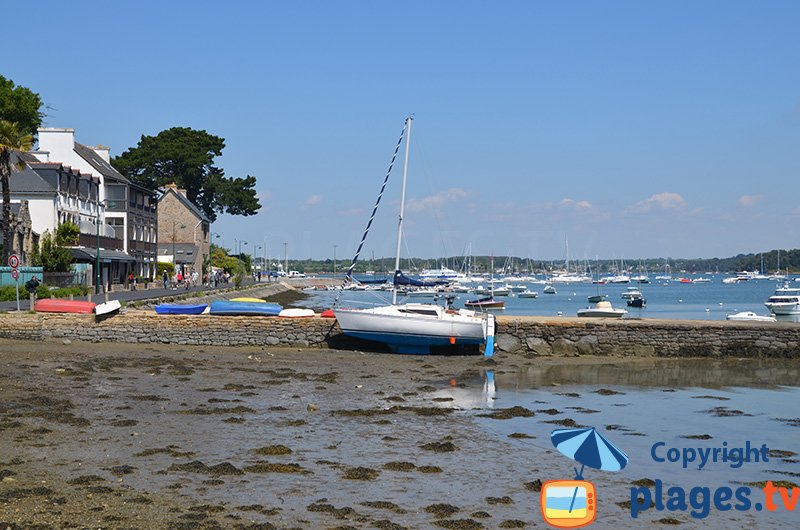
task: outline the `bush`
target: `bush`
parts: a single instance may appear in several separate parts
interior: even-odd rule
[[[157,262],[157,271],[156,278],[161,279],[161,278],[165,269],[167,271],[170,278],[173,276],[174,270],[174,264],[170,262]]]
[[[88,288],[84,286],[73,286],[62,288],[52,288],[42,283],[37,289],[36,296],[38,299],[49,298],[68,298],[71,294],[75,297],[85,297],[88,293]],[[26,299],[28,295],[26,291],[25,295]]]

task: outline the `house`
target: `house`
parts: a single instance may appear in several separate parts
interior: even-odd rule
[[[200,274],[207,272],[207,265],[210,258],[210,221],[206,215],[186,197],[186,191],[179,188],[173,183],[164,187],[163,192],[158,201],[158,261],[172,263],[184,274],[189,273],[193,270]]]
[[[70,249],[77,263],[76,272],[85,274],[88,282],[93,284],[96,277],[95,258],[99,240],[101,251],[102,282],[109,284],[114,269],[133,260],[122,251],[124,243],[122,234],[116,234],[113,228],[96,223],[102,211],[99,201],[99,179],[58,162],[41,162],[29,152],[18,156],[24,164],[21,169],[14,167],[10,181],[11,206],[26,210],[31,228],[30,242],[23,247],[23,263],[28,263],[30,253],[42,234],[47,231],[54,235],[59,224],[70,221],[80,228],[78,243]]]
[[[99,216],[104,227],[109,225],[114,231],[115,238],[123,242],[119,252],[112,255],[102,253],[109,248],[101,245],[101,258],[108,263],[109,283],[127,283],[128,272],[153,279],[155,275],[157,240],[157,201],[155,192],[130,181],[113,168],[110,162],[109,148],[104,146],[89,147],[75,141],[74,128],[39,128],[38,133],[38,150],[32,153],[42,163],[60,163],[98,180]],[[83,235],[84,226],[79,224]]]

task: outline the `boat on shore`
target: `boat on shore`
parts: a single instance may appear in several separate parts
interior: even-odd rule
[[[117,300],[110,300],[106,302],[96,305],[94,311],[96,315],[109,315],[117,312],[121,310],[121,303]]]
[[[192,305],[188,304],[159,304],[154,307],[157,314],[172,315],[197,315],[202,314],[207,311],[209,306],[206,304],[196,304]]]
[[[577,316],[580,317],[607,318],[620,318],[626,314],[627,314],[627,310],[613,308],[611,303],[607,301],[601,301],[596,303],[594,307],[585,308],[577,311]]]
[[[34,305],[34,311],[39,312],[63,313],[84,314],[93,314],[96,306],[95,302],[52,298],[47,298],[36,301]]]
[[[215,315],[225,315],[232,316],[243,315],[266,316],[278,316],[282,309],[279,304],[262,302],[236,302],[229,300],[213,301],[210,305],[210,314]]]
[[[449,306],[446,308],[438,305],[413,303],[397,304],[397,285],[404,277],[400,268],[400,255],[405,204],[405,194],[408,169],[409,142],[413,117],[407,117],[402,135],[395,150],[396,155],[404,138],[405,152],[395,262],[395,270],[391,304],[363,309],[341,308],[334,302],[334,312],[340,327],[345,335],[383,343],[394,353],[428,354],[436,347],[458,347],[464,345],[484,345],[484,355],[491,356],[494,350],[494,316],[486,313],[477,313],[466,309],[456,310]],[[345,277],[350,278],[361,250],[360,245]],[[394,162],[394,157],[375,206],[373,215],[377,208]],[[366,239],[372,221],[371,217],[361,243]],[[422,282],[407,282],[412,285],[427,286]]]

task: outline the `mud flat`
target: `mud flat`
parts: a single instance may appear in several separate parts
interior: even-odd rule
[[[404,356],[311,349],[260,347],[231,348],[153,344],[0,341],[0,528],[154,528],[526,528],[540,525],[538,481],[570,477],[572,464],[554,450],[545,434],[568,408],[559,403],[514,408],[500,390],[527,381],[558,401],[580,374],[617,373],[629,366],[646,385],[648,373],[671,373],[673,386],[679,378],[674,360],[662,371],[662,360],[624,360],[594,357],[529,359],[504,353],[489,361],[479,357]],[[609,501],[600,507],[599,520],[618,529],[658,520],[666,515],[644,513],[634,522],[626,510]],[[597,472],[590,478],[606,498],[626,499],[632,477]],[[798,380],[797,363],[785,361],[762,361],[761,369],[744,371],[775,382]],[[585,395],[601,400],[616,399],[616,392],[589,378]],[[732,527],[755,524],[749,514],[727,513],[714,521]],[[614,401],[594,403],[583,397],[584,412],[596,408],[593,420]],[[497,395],[485,392],[487,369],[500,381]]]

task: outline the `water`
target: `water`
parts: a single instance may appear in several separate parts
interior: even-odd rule
[[[614,307],[622,307],[628,310],[627,318],[652,318],[706,320],[725,320],[727,315],[743,311],[752,311],[760,315],[769,315],[764,303],[774,292],[776,285],[775,281],[753,280],[737,284],[722,284],[722,275],[710,275],[711,283],[654,282],[649,284],[608,284],[599,286],[587,283],[555,284],[557,294],[542,294],[542,284],[528,284],[528,288],[539,293],[539,297],[534,299],[513,297],[497,297],[506,301],[506,308],[498,314],[517,316],[529,315],[542,316],[576,316],[577,310],[589,306],[587,298],[598,293],[605,294]],[[389,293],[377,292],[344,291],[341,300],[342,305],[358,307],[374,304],[386,303],[390,297]],[[620,295],[631,285],[639,288],[647,303],[645,308],[628,308]],[[304,302],[307,307],[330,307],[333,301],[334,292],[316,291]],[[462,307],[465,301],[478,298],[478,295],[458,293],[455,307]],[[398,299],[398,301],[409,301],[432,302],[433,298],[415,298]],[[792,281],[792,286],[799,285]]]
[[[631,460],[618,474],[586,468],[585,480],[600,481],[606,499],[623,502],[633,482],[644,478],[663,481],[665,488],[678,485],[688,491],[695,486],[736,488],[749,483],[764,481],[800,482],[800,424],[796,404],[800,397],[800,362],[777,363],[763,360],[729,361],[644,360],[630,363],[591,365],[525,366],[513,371],[485,372],[482,379],[468,381],[465,388],[453,388],[439,391],[439,397],[453,397],[455,406],[467,409],[522,406],[536,412],[535,417],[520,417],[499,421],[475,416],[490,436],[510,441],[518,451],[538,455],[536,460],[562,464],[561,476],[542,476],[542,480],[572,479],[574,461],[560,454],[550,442],[550,432],[563,427],[552,422],[570,419],[582,426],[591,426],[625,452]],[[662,458],[668,449],[737,448],[746,446],[748,441],[755,449],[764,445],[771,450],[767,461],[745,462],[738,468],[720,458],[701,467],[699,461],[691,462],[684,468],[681,462],[657,462],[652,455],[654,444],[663,443],[655,455]],[[796,515],[780,507],[776,512],[746,512],[758,527],[778,527],[796,519]],[[714,526],[738,527],[743,523],[722,522],[723,514],[712,509],[707,522]],[[658,517],[675,517],[686,522],[689,512],[657,512]],[[764,495],[753,486],[752,502],[763,501]],[[531,438],[508,438],[513,433],[527,435]],[[603,506],[605,512],[615,514],[613,507]],[[606,481],[617,481],[616,487]]]

